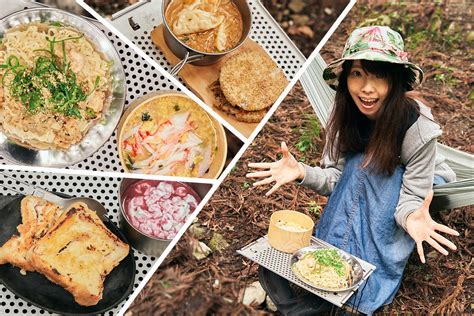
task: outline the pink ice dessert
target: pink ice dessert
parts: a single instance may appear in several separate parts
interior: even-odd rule
[[[141,180],[127,187],[124,195],[123,202],[124,211],[129,223],[141,232],[149,236],[165,240],[169,240],[173,239],[188,217],[195,209],[199,203],[200,199],[196,192],[187,185],[177,182],[150,180]]]

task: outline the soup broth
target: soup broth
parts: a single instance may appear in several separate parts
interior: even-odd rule
[[[165,18],[172,32],[179,40],[197,51],[209,53],[217,53],[227,51],[235,47],[239,42],[242,36],[243,28],[243,23],[241,14],[235,4],[230,0],[172,0],[168,6],[165,13]]]
[[[139,173],[175,176],[194,177],[202,177],[211,165],[217,147],[216,132],[213,124],[206,112],[189,98],[178,96],[161,96],[143,104],[134,111],[124,125],[120,147],[128,171]]]

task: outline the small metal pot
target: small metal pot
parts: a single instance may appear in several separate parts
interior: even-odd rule
[[[162,7],[162,17],[164,28],[164,37],[166,43],[170,49],[181,61],[171,69],[170,74],[174,76],[188,63],[195,65],[209,65],[215,63],[229,53],[234,51],[240,47],[247,38],[251,28],[252,22],[252,18],[250,8],[246,0],[232,0],[240,12],[243,23],[243,30],[240,41],[238,43],[235,47],[227,51],[218,53],[213,53],[201,52],[194,49],[182,42],[172,33],[171,29],[166,20],[165,13],[168,6],[172,0],[163,0]]]
[[[132,247],[139,250],[148,255],[156,257],[160,256],[169,244],[171,240],[166,240],[146,235],[138,230],[130,223],[126,214],[125,213],[125,209],[123,204],[124,194],[129,187],[129,186],[143,179],[139,179],[123,178],[120,184],[119,192],[120,216],[120,227],[125,236]],[[198,183],[183,183],[179,182],[179,183],[189,187],[194,190],[201,199],[203,198],[210,189],[211,185]]]
[[[190,99],[190,97],[183,92],[171,90],[160,90],[158,91],[148,93],[134,100],[127,108],[122,117],[117,129],[117,136],[119,151],[119,156],[122,167],[127,172],[131,172],[126,165],[124,154],[122,150],[122,145],[124,131],[123,129],[127,122],[129,117],[133,114],[136,109],[156,98],[167,96],[170,97],[176,96],[183,97]],[[208,178],[217,179],[221,173],[226,162],[227,152],[227,144],[226,133],[223,127],[216,119],[209,115],[210,118],[215,128],[217,139],[217,149],[215,153],[215,157],[208,170],[203,177]],[[197,103],[195,107],[199,107]]]

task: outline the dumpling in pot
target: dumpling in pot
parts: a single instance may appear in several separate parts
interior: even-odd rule
[[[216,48],[220,51],[224,51],[226,48],[227,40],[227,36],[226,27],[225,23],[221,23],[217,31],[216,40],[215,44]]]
[[[218,9],[220,4],[221,4],[221,0],[202,0],[200,5],[199,8],[208,12],[217,12]]]
[[[173,24],[173,33],[178,36],[182,35],[195,33],[202,32],[212,29],[220,25],[224,21],[224,16],[218,15],[199,9],[192,9],[188,8],[183,10],[179,13],[177,18]]]

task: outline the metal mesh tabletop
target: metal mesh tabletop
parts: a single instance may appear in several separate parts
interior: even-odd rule
[[[242,255],[277,274],[283,277],[293,283],[322,298],[339,307],[342,307],[353,294],[356,293],[359,287],[357,287],[351,290],[342,292],[328,292],[315,289],[303,282],[294,275],[290,266],[290,262],[292,254],[285,253],[277,250],[271,246],[268,242],[267,236],[264,236],[239,250],[237,252]],[[363,280],[366,280],[375,269],[375,266],[358,258],[356,258],[360,263],[363,269]],[[332,247],[331,245],[319,239],[312,237],[311,244]]]
[[[2,171],[0,174],[0,200],[5,201],[10,195],[18,195],[2,186],[3,183],[14,186],[19,190],[23,191],[25,189],[23,185],[9,179],[6,179],[3,174],[16,178],[20,180],[47,190],[54,191],[74,196],[87,196],[95,199],[101,202],[108,210],[108,216],[119,228],[119,208],[118,193],[120,182],[120,178],[82,176],[71,176],[56,174],[29,172],[11,171]],[[0,315],[50,315],[50,313],[34,306],[19,298],[2,285],[0,283]],[[136,262],[136,273],[134,289],[136,289],[155,262],[156,258],[148,256],[134,249],[134,253]],[[105,315],[116,315],[125,302],[125,300],[116,307],[107,312]]]

